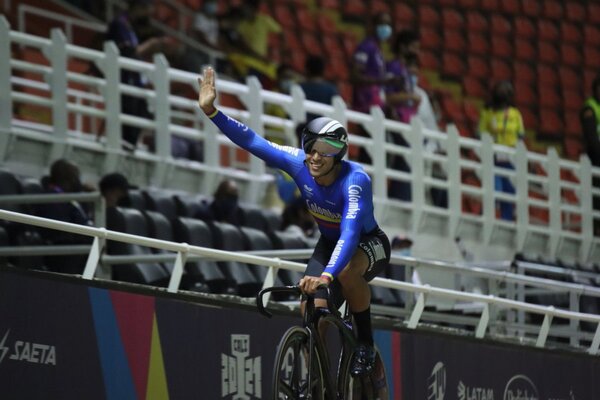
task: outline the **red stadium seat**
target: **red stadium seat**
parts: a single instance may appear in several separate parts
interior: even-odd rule
[[[301,37],[301,41],[304,47],[304,51],[308,54],[323,54],[323,50],[322,43],[318,36],[314,33],[307,31],[303,31]]]
[[[541,7],[538,1],[524,0],[522,0],[521,7],[522,5],[522,12],[526,15],[534,18],[538,18],[540,16],[541,12]]]
[[[488,91],[486,87],[481,80],[475,77],[469,76],[465,76],[462,81],[463,89],[466,96],[477,98],[484,98],[488,95]]]
[[[579,73],[574,69],[570,67],[566,66],[559,66],[559,77],[562,89],[578,90],[582,90],[582,80]]]
[[[501,59],[493,58],[490,64],[491,72],[491,76],[494,81],[506,80],[511,81],[513,77],[512,74],[512,70],[511,66],[508,62]]]
[[[324,34],[320,37],[322,38],[324,50],[329,54],[334,53],[338,54],[339,53],[344,53],[344,51],[338,39],[338,36],[334,34]]]
[[[586,67],[600,69],[600,51],[597,49],[589,46],[585,48],[584,53],[584,64]]]
[[[498,35],[507,36],[511,34],[513,30],[510,20],[500,14],[492,14],[491,19],[491,34],[494,36]]]
[[[534,47],[530,41],[521,39],[516,39],[514,45],[514,50],[515,58],[519,60],[523,60],[529,62],[535,59],[536,55],[536,51]]]
[[[412,7],[407,4],[403,3],[395,3],[394,8],[393,14],[395,22],[403,27],[409,27],[415,25],[415,13]]]
[[[439,59],[436,52],[424,50],[419,51],[419,59],[421,67],[425,69],[431,70],[438,71],[440,67]]]
[[[464,52],[466,47],[464,35],[460,31],[450,30],[444,30],[444,37],[443,42],[444,50],[449,51]]]
[[[340,38],[341,38],[342,46],[347,57],[350,59],[353,55],[358,45],[358,41],[353,33],[349,31],[345,31],[347,32],[342,32]]]
[[[479,0],[458,0],[458,5],[464,9],[467,10],[477,9],[479,6]]]
[[[474,104],[470,102],[465,101],[463,104],[464,114],[466,117],[470,125],[474,127],[476,126],[479,120],[480,112],[478,107]]]
[[[587,21],[592,24],[599,25],[600,23],[600,4],[597,2],[593,2],[589,1],[587,5]]]
[[[534,82],[536,78],[536,73],[533,67],[528,63],[519,61],[513,62],[513,70],[515,81],[526,82]]]
[[[561,98],[557,92],[552,86],[544,85],[538,85],[538,101],[540,106],[550,109],[554,109],[558,110],[561,106]]]
[[[538,19],[537,24],[538,37],[540,40],[551,41],[555,41],[559,40],[560,34],[556,23],[550,20],[544,19]]]
[[[575,139],[570,137],[566,137],[564,143],[564,154],[566,158],[573,160],[578,161],[581,154],[583,154],[583,144],[579,138]]]
[[[298,26],[305,31],[314,32],[317,30],[317,24],[315,24],[315,16],[305,7],[300,7],[294,9],[298,22]]]
[[[501,0],[480,0],[480,4],[479,7],[483,10],[485,10],[489,12],[495,12],[500,11],[500,6]]]
[[[578,46],[574,44],[561,44],[560,49],[561,61],[564,65],[576,67],[580,67],[583,63],[583,59]]]
[[[585,21],[586,15],[586,10],[584,5],[579,2],[573,1],[565,1],[565,10],[566,16],[569,21],[577,23],[581,23]]]
[[[467,61],[468,66],[467,68],[467,72],[469,76],[482,79],[489,79],[490,71],[487,60],[485,58],[476,56],[468,56]]]
[[[455,9],[449,8],[445,8],[442,12],[442,18],[444,30],[445,31],[449,29],[452,30],[460,30],[464,29],[465,22],[464,21],[463,13]]]
[[[420,30],[420,44],[422,48],[434,50],[439,50],[441,46],[441,38],[436,28],[423,26]]]
[[[522,115],[524,126],[526,130],[532,130],[536,131],[539,127],[539,121],[536,113],[529,107],[523,106],[518,107]]]
[[[563,105],[563,109],[567,110],[571,110],[575,111],[580,110],[583,104],[584,100],[583,95],[582,97],[581,92],[572,90],[563,90],[562,95]]]
[[[560,25],[561,39],[564,42],[579,44],[583,38],[582,32],[579,26],[575,24],[563,21]]]
[[[530,85],[520,84],[522,85],[515,85],[515,103],[519,109],[525,107],[531,107],[537,104],[538,100],[537,96],[533,91]]]
[[[464,74],[465,70],[465,66],[463,56],[462,54],[453,53],[449,52],[444,52],[442,56],[442,73],[448,77],[459,78]]]
[[[469,32],[467,40],[468,52],[471,54],[480,55],[484,55],[489,53],[490,49],[490,44],[488,40],[486,35],[476,32]]]
[[[383,0],[372,0],[370,4],[369,11],[371,15],[375,15],[381,13],[385,13],[389,14],[391,13],[391,9],[387,2]]]
[[[513,50],[511,42],[505,37],[499,36],[492,36],[491,43],[492,55],[496,57],[506,58],[510,58],[513,54]]]
[[[342,14],[345,17],[355,18],[363,20],[366,14],[368,16],[368,10],[366,4],[361,0],[345,0],[342,2],[343,6]]]
[[[320,31],[327,34],[333,34],[337,32],[338,31],[334,20],[327,14],[322,13],[318,13],[316,16],[317,20],[317,25]]]
[[[559,81],[558,75],[556,71],[552,65],[544,64],[538,64],[536,68],[537,70],[537,78],[538,86],[544,86],[548,85],[552,86],[556,85]]]
[[[426,25],[430,26],[439,27],[440,21],[440,15],[436,8],[429,5],[425,5],[421,4],[418,8],[419,24],[422,25]]]
[[[538,60],[542,62],[551,63],[551,64],[558,63],[560,59],[559,53],[556,47],[553,43],[547,42],[538,42]]]
[[[585,25],[583,29],[584,31],[584,42],[586,45],[590,45],[598,47],[600,47],[600,30],[598,27],[591,25]]]
[[[563,19],[563,9],[562,2],[558,0],[544,0],[543,9],[543,13],[544,17],[559,21]]]
[[[544,138],[553,139],[561,139],[564,135],[564,125],[562,120],[559,114],[556,109],[548,109],[542,108],[539,113],[540,117],[540,123],[539,132]]]
[[[579,111],[565,111],[565,132],[567,136],[571,136],[576,138],[580,138],[582,134],[580,121],[579,116]]]
[[[519,15],[521,12],[520,1],[518,0],[503,0],[502,2],[501,0],[501,5],[502,11],[508,14],[513,15]]]
[[[296,21],[290,9],[287,4],[279,3],[274,6],[274,18],[285,28],[292,29],[296,29]]]
[[[339,2],[339,0],[321,0],[319,1],[320,5],[320,8],[324,9],[328,9],[338,11],[340,11]]]
[[[536,34],[536,29],[534,24],[529,18],[521,16],[517,16],[514,20],[515,34],[516,38],[523,39],[531,39],[535,38]]]
[[[488,27],[488,22],[484,15],[478,11],[470,10],[467,13],[467,28],[468,32],[482,32],[487,33],[489,28]]]

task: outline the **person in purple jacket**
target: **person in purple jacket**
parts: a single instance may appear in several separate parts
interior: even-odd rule
[[[343,159],[348,147],[348,136],[346,130],[338,121],[325,117],[315,118],[307,124],[302,134],[302,148],[283,146],[268,141],[248,127],[219,111],[214,104],[216,94],[214,69],[208,67],[200,80],[199,105],[202,110],[223,133],[235,143],[263,160],[270,166],[283,170],[292,177],[317,224],[321,235],[300,284],[303,293],[315,296],[317,307],[327,307],[326,291],[323,287],[329,286],[335,303],[338,307],[346,299],[353,315],[357,331],[358,342],[351,372],[356,376],[368,374],[373,371],[376,356],[374,348],[370,312],[370,290],[367,283],[381,272],[390,262],[390,244],[387,236],[379,227],[374,217],[372,191],[370,178],[360,165]]]

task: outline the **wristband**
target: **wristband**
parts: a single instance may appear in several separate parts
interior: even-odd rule
[[[208,118],[210,119],[214,118],[217,114],[218,113],[218,109],[216,107],[214,111],[215,112],[210,113],[212,114],[207,114]]]
[[[327,279],[329,283],[333,280],[333,275],[329,273],[325,272],[323,272],[321,276],[321,278],[323,278]]]

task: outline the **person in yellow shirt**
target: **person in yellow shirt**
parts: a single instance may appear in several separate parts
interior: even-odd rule
[[[237,73],[242,77],[251,74],[256,75],[260,78],[264,76],[272,80],[277,79],[277,63],[272,61],[269,57],[269,36],[272,34],[281,34],[283,28],[270,16],[260,12],[261,0],[245,0],[241,6],[241,11],[242,17],[237,25],[236,30],[238,37],[238,44],[239,51],[232,52],[229,56],[230,61],[235,68]]]
[[[482,112],[479,119],[478,130],[479,134],[488,133],[493,137],[495,143],[510,147],[515,147],[519,141],[524,139],[525,130],[521,113],[513,104],[514,89],[511,83],[507,81],[500,81],[493,87],[490,101]],[[514,194],[516,190],[508,177],[495,175],[495,190],[498,191]],[[513,202],[500,201],[499,206],[501,219],[508,220],[513,220],[515,207]],[[509,158],[500,154],[496,154],[494,160],[497,167],[512,169],[514,168]]]

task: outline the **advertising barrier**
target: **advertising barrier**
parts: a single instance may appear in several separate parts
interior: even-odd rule
[[[276,345],[287,327],[301,322],[299,317],[283,316],[267,319],[258,314],[255,309],[202,304],[185,297],[113,283],[99,284],[72,277],[54,278],[46,274],[20,272],[0,267],[0,398],[5,400],[30,399],[268,399]],[[384,358],[392,399],[463,400],[547,400],[600,399],[600,360],[596,357],[487,342],[419,331],[391,331],[378,329],[375,334],[377,344]]]

